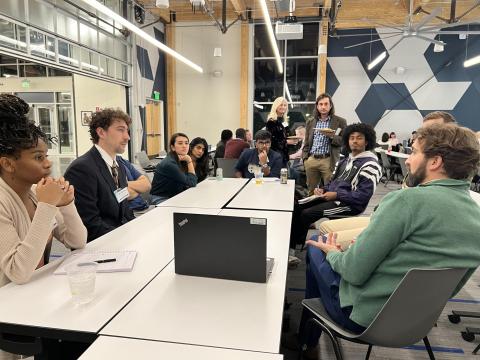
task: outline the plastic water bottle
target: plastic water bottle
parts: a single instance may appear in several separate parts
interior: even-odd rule
[[[216,178],[218,181],[223,180],[223,169],[221,168],[217,168],[216,173]]]

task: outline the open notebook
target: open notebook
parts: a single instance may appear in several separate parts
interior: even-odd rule
[[[61,275],[66,274],[66,266],[75,263],[94,262],[98,262],[97,272],[101,273],[104,272],[130,272],[133,268],[137,252],[135,251],[129,251],[125,250],[121,251],[95,251],[81,250],[72,252],[69,256],[67,256],[54,273],[56,275]],[[109,261],[102,264],[101,260],[105,260],[108,259]],[[111,259],[115,259],[115,261],[111,261]]]

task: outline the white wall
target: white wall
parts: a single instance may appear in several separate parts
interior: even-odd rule
[[[75,114],[76,122],[77,144],[77,153],[79,157],[91,148],[92,144],[88,130],[88,126],[82,126],[81,119],[81,111],[96,111],[97,108],[118,108],[126,112],[126,98],[125,87],[120,85],[80,75],[73,74]]]
[[[206,138],[208,144],[215,144],[219,141],[221,130],[228,128],[234,131],[240,124],[239,104],[240,94],[240,50],[241,36],[240,25],[235,24],[224,34],[215,26],[202,26],[198,23],[182,23],[175,28],[176,37],[175,42],[176,51],[200,66],[204,69],[204,74],[199,73],[180,62],[176,61],[176,107],[177,131],[184,132],[191,138],[199,136]],[[222,57],[213,57],[214,47],[222,48]],[[215,69],[223,72],[222,77],[216,77],[212,74]]]

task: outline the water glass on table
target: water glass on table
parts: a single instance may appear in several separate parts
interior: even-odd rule
[[[95,292],[95,288],[96,272],[98,264],[95,262],[85,262],[83,263],[74,263],[67,266],[66,269],[68,279],[72,297],[74,303],[78,305],[86,304],[93,300]]]
[[[261,171],[257,171],[259,172],[255,172],[255,181],[256,185],[259,185],[263,184],[263,172]]]

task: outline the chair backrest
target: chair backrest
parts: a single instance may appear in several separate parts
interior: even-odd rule
[[[135,156],[139,164],[144,168],[149,167],[147,166],[152,165],[152,163],[148,157],[145,151],[141,151],[137,153],[136,152]]]
[[[399,158],[398,161],[400,164],[401,170],[404,177],[408,175],[408,170],[406,166],[406,159],[402,158]]]
[[[401,347],[413,344],[425,337],[438,319],[446,303],[467,271],[463,268],[448,268],[444,269],[411,269],[402,280],[371,324],[362,334],[356,338],[374,345],[390,347]]]
[[[382,151],[380,154],[383,166],[386,168],[389,168],[391,165],[390,161],[386,153]]]
[[[222,168],[223,170],[223,177],[228,178],[236,177],[235,176],[235,165],[238,160],[238,159],[217,158],[217,168]]]

